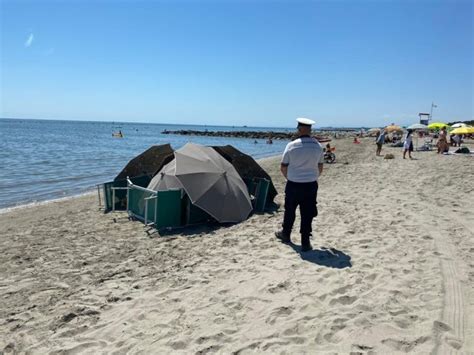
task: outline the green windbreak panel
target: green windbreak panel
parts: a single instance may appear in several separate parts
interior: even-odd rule
[[[134,188],[132,185],[129,190],[128,211],[129,213],[138,219],[145,220],[145,199],[149,197],[156,196],[156,191],[150,191]],[[155,200],[151,198],[148,202],[148,207],[147,220],[151,222],[154,220],[154,216]]]
[[[243,180],[247,187],[249,195],[254,195],[255,190],[256,186],[254,179],[248,178],[244,178]]]
[[[105,207],[105,212],[111,211],[114,207],[113,206],[113,194],[112,187],[127,187],[126,179],[122,181],[116,181],[108,182],[103,184],[104,201]],[[115,210],[126,210],[126,190],[115,190]]]
[[[182,225],[182,207],[181,190],[170,190],[166,191],[158,191],[157,206],[157,210],[155,222],[155,226],[157,229],[165,227],[177,227]]]
[[[105,212],[111,211],[113,208],[113,202],[112,200],[113,196],[112,187],[120,187],[122,188],[127,187],[127,179],[123,179],[109,182],[103,184],[104,201],[105,207]],[[115,210],[126,210],[127,202],[127,190],[123,189],[115,190]],[[132,183],[139,186],[144,187],[148,186],[149,182],[150,182],[152,177],[145,175],[131,178]]]
[[[255,191],[255,203],[254,210],[257,212],[263,212],[265,209],[266,202],[270,184],[270,181],[266,179],[258,179],[258,182]]]
[[[183,198],[182,210],[183,212],[182,224],[187,225],[191,225],[198,224],[206,222],[212,218],[208,213],[196,206],[192,204],[188,196],[186,194]]]

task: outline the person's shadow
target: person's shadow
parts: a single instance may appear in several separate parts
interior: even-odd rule
[[[303,260],[317,264],[323,266],[342,269],[348,267],[352,267],[351,257],[343,252],[338,250],[334,248],[327,248],[323,247],[320,249],[315,249],[310,251],[304,252],[301,251],[301,247],[292,243],[288,245],[294,250],[294,251],[298,253]]]

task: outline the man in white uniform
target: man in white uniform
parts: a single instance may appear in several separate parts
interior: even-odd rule
[[[312,250],[310,239],[312,228],[312,219],[317,216],[317,197],[318,183],[317,181],[323,170],[323,159],[324,155],[322,147],[318,141],[310,136],[311,132],[311,125],[316,122],[305,118],[298,118],[297,121],[298,138],[287,144],[281,162],[281,172],[287,180],[285,191],[285,209],[284,218],[281,231],[275,233],[278,239],[285,243],[291,243],[291,233],[295,219],[296,208],[299,206],[301,219],[300,231],[301,237],[301,247],[303,252]]]

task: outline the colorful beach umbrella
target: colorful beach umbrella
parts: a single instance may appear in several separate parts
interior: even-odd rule
[[[417,123],[415,124],[413,124],[407,127],[408,129],[417,130],[421,130],[426,129],[429,127],[423,124]]]
[[[454,128],[467,127],[468,125],[464,123],[458,122],[460,123],[456,123],[451,126],[451,128]]]
[[[474,134],[474,127],[473,127],[465,126],[467,127],[462,127],[456,128],[449,133],[451,134]]]
[[[396,125],[392,125],[394,124],[390,125],[385,128],[386,132],[390,133],[393,132],[403,132],[403,130],[400,126]]]
[[[440,122],[434,122],[428,125],[428,129],[440,129],[446,127],[448,127],[448,125],[444,123]]]

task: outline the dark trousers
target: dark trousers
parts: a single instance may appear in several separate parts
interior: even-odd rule
[[[283,225],[283,232],[290,236],[295,219],[296,208],[300,206],[301,226],[300,224],[301,242],[303,244],[309,244],[309,240],[312,230],[312,219],[318,215],[317,206],[317,197],[318,185],[317,181],[306,183],[298,183],[290,181],[287,181],[285,192],[285,209]]]

